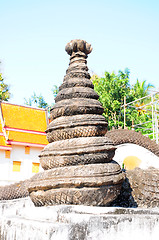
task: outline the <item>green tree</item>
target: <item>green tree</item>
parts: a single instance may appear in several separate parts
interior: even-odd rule
[[[28,99],[24,98],[24,102],[26,105],[33,106],[41,108],[48,108],[48,110],[49,112],[51,108],[54,104],[53,103],[50,105],[45,101],[43,96],[41,95],[42,94],[38,95],[34,92],[32,96]],[[54,99],[55,98],[59,91],[59,89],[57,85],[56,86],[55,84],[51,90],[53,94]]]
[[[34,92],[32,96],[27,100],[28,99],[24,99],[25,104],[31,106],[35,106],[39,108],[46,108],[48,107],[48,103],[45,102],[44,97],[40,94],[39,96]]]
[[[118,128],[123,127],[124,123],[124,110],[122,106],[124,103],[124,97],[126,97],[126,102],[128,103],[143,97],[149,93],[149,89],[154,86],[150,84],[146,85],[146,81],[141,82],[140,83],[138,79],[132,87],[130,84],[130,73],[128,69],[124,71],[119,70],[117,74],[113,73],[105,72],[104,77],[100,78],[97,75],[92,77],[92,83],[93,81],[95,91],[99,94],[99,100],[102,104],[104,108],[104,115],[108,123],[108,128],[110,129],[113,127]],[[142,112],[142,106],[139,105],[143,104],[144,106],[144,101],[140,101],[136,103],[131,107],[126,107],[126,127],[131,128],[133,124],[137,124],[147,122],[150,118],[149,114],[144,109]],[[137,103],[139,108],[136,107]]]
[[[59,91],[59,87],[56,85],[54,85],[52,89],[52,91],[54,98],[56,97]]]
[[[127,109],[127,120],[130,120],[135,126],[135,130],[137,131],[141,131],[142,134],[148,134],[152,133],[152,121],[151,123],[152,117],[152,107],[150,104],[151,100],[151,96],[149,96],[150,90],[155,87],[151,84],[146,84],[146,81],[139,82],[138,78],[135,84],[136,85],[133,85],[131,90],[134,97],[134,100],[139,100],[132,105],[134,105],[134,109]],[[151,134],[150,138],[154,137]]]
[[[142,81],[144,82],[139,82],[138,78],[137,80],[133,87],[132,88],[132,92],[134,95],[134,99],[138,99],[144,97],[148,95],[150,90],[155,87],[151,84],[150,83],[146,85],[146,80]]]
[[[2,73],[0,73],[0,100],[4,101],[8,101],[9,100],[11,95],[9,89],[9,85],[5,83],[3,77],[2,78]]]
[[[99,96],[99,100],[102,104],[104,108],[104,114],[103,114],[108,122],[109,128],[110,130],[113,126],[114,127],[118,128],[119,126],[123,126],[123,112],[120,105],[124,104],[124,96],[127,96],[128,101],[132,101],[133,99],[130,93],[129,72],[128,68],[127,70],[126,68],[124,72],[120,70],[119,69],[118,74],[115,74],[115,72],[109,73],[110,72],[105,72],[105,76],[101,78],[97,77],[93,77],[93,81],[95,91],[97,92]]]

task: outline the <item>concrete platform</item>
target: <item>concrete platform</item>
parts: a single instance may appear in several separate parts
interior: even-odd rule
[[[130,239],[128,240],[135,239],[154,240],[158,239],[159,231],[159,209],[155,208],[150,210],[146,209],[128,209],[124,208],[76,206],[74,205],[70,206],[62,205],[36,208],[28,197],[23,199],[4,201],[0,201],[0,239],[3,240],[97,240],[103,240],[107,239],[111,240]]]

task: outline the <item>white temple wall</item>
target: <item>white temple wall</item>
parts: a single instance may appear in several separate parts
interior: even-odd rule
[[[145,148],[138,145],[129,143],[125,143],[125,144],[118,145],[116,151],[115,150],[115,155],[113,159],[119,163],[122,168],[122,166],[126,158],[128,159],[127,164],[130,165],[134,166],[135,167],[133,168],[138,167],[142,169],[146,169],[150,167],[158,168],[159,170],[159,157],[154,154],[150,151]],[[135,163],[135,157],[139,159],[137,160],[141,161],[137,163],[137,162]],[[134,165],[133,162],[130,161],[134,161]],[[129,170],[128,168],[125,169]],[[128,162],[129,160],[129,164]]]
[[[25,146],[17,146],[13,145],[12,148],[12,150],[10,152],[10,158],[6,158],[5,154],[5,150],[0,150],[0,185],[4,185],[12,183],[23,180],[29,178],[35,174],[35,173],[32,172],[32,163],[39,163],[39,159],[38,155],[39,155],[42,149],[43,148],[40,148],[30,147],[30,152],[29,154],[25,154]],[[20,171],[13,171],[13,161],[17,161],[21,163],[20,166]],[[39,171],[42,171],[41,165],[39,168]]]
[[[158,240],[159,230],[159,212],[158,208],[149,209],[133,208],[96,207],[80,205],[62,205],[42,207],[35,207],[29,197],[27,198],[4,201],[0,201],[0,239],[15,240],[30,240],[28,239],[37,240],[126,240]]]

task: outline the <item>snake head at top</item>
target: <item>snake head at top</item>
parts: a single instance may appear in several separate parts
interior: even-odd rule
[[[65,48],[66,52],[71,56],[73,52],[82,52],[86,54],[86,55],[90,53],[91,53],[92,49],[92,48],[91,44],[87,43],[85,40],[75,39],[76,40],[72,40],[68,43],[67,44]]]

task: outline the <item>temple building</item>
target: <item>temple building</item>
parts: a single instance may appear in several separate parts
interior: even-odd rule
[[[46,110],[39,108],[34,108],[29,106],[25,106],[17,105],[6,102],[0,102],[0,185],[3,185],[13,183],[17,181],[22,180],[29,178],[34,174],[42,170],[39,160],[38,156],[43,148],[48,144],[45,131],[47,127],[47,123],[48,119]]]

